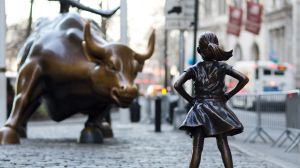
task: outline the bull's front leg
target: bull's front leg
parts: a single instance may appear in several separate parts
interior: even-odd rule
[[[14,102],[11,114],[5,124],[0,130],[0,144],[16,144],[20,143],[20,138],[18,130],[22,130],[22,125],[26,123],[28,119],[32,114],[38,106],[42,92],[42,86],[40,83],[41,70],[37,63],[38,62],[30,62],[23,67],[20,71],[19,75],[17,79],[16,97],[14,98]]]
[[[102,108],[102,110],[100,111],[96,109],[95,110],[89,114],[88,119],[85,124],[85,126],[83,130],[81,132],[79,140],[79,143],[102,143],[104,138],[112,137],[113,135],[110,123],[104,121],[105,116],[107,116],[109,112],[110,108],[110,107],[107,106],[106,108]]]
[[[104,120],[100,121],[102,123],[99,126],[99,127],[103,134],[104,138],[112,138],[114,136],[111,125],[110,110],[110,108],[106,109],[108,110],[107,112]]]

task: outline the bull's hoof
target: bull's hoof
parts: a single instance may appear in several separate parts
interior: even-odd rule
[[[10,127],[3,127],[1,128],[0,129],[0,143],[1,145],[8,144],[20,144],[20,138],[16,130]]]
[[[103,135],[100,129],[94,126],[90,125],[86,125],[84,129],[81,132],[80,138],[79,139],[79,143],[103,143]]]
[[[104,138],[112,138],[113,136],[113,132],[110,124],[106,122],[102,122],[101,126],[99,126],[100,129],[103,134]]]

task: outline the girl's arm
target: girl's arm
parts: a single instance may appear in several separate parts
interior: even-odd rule
[[[194,104],[194,100],[193,97],[190,96],[185,90],[183,86],[184,83],[188,80],[193,78],[193,73],[190,71],[186,71],[181,74],[177,80],[174,85],[175,90],[185,99],[191,104]]]
[[[237,93],[247,84],[249,80],[247,76],[246,76],[240,72],[234,69],[230,69],[232,70],[227,70],[226,73],[227,75],[231,76],[239,81],[237,85],[236,84],[235,88],[230,91],[231,92],[225,93],[225,97],[228,99],[229,99]]]

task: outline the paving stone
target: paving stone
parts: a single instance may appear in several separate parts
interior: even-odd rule
[[[174,130],[170,125],[162,125],[162,133],[154,133],[154,125],[136,123],[132,124],[118,124],[116,121],[113,125],[115,138],[105,139],[104,144],[77,144],[77,138],[84,124],[79,122],[66,125],[62,124],[58,126],[54,125],[35,125],[29,126],[29,134],[35,135],[33,137],[29,135],[29,139],[22,139],[22,145],[8,145],[0,146],[0,168],[27,167],[33,168],[37,167],[70,168],[76,167],[81,168],[157,168],[184,168],[188,167],[189,162],[191,155],[191,138],[183,132]],[[236,147],[231,147],[235,168],[279,168],[279,167],[265,160],[248,155],[240,151]],[[215,139],[211,138],[205,140],[203,155],[200,167],[211,168],[223,168],[221,157],[217,147]]]

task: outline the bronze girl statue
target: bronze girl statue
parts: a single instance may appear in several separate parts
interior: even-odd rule
[[[192,106],[180,128],[182,130],[186,130],[193,138],[193,151],[190,164],[190,168],[198,168],[200,163],[203,146],[205,137],[216,137],[218,149],[220,150],[225,168],[232,168],[233,166],[232,158],[230,149],[228,145],[227,136],[232,136],[241,133],[243,130],[243,126],[231,109],[230,110],[226,104],[227,100],[228,100],[237,93],[247,84],[248,80],[246,76],[239,72],[223,61],[228,60],[232,55],[232,51],[226,52],[219,46],[218,39],[216,35],[210,32],[207,32],[201,35],[197,49],[198,52],[202,57],[204,61],[198,63],[190,67],[182,73],[174,85],[174,87],[181,96],[189,102]],[[226,92],[224,79],[226,74],[227,75],[231,76],[239,81],[235,88],[228,92]],[[183,84],[189,79],[193,79],[193,86],[195,97],[190,96],[183,88]]]

